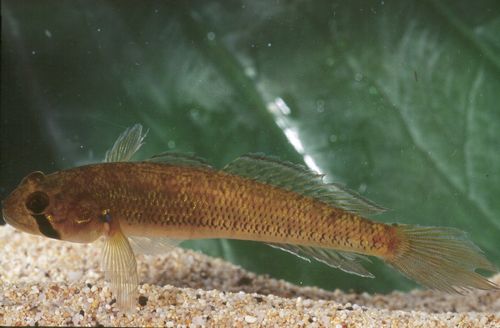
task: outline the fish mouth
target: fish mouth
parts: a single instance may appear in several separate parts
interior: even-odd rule
[[[18,229],[22,229],[22,225],[15,221],[16,220],[11,220],[7,214],[6,214],[4,209],[2,209],[2,216],[4,221],[8,224]]]
[[[2,209],[2,216],[4,221],[10,225],[13,225],[13,223],[6,214],[4,209]]]
[[[34,228],[32,224],[26,224],[13,219],[6,214],[6,210],[2,208],[2,216],[5,222],[15,228],[24,232],[30,233],[33,234],[39,234],[35,227]]]

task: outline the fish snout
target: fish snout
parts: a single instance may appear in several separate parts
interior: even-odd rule
[[[40,234],[36,224],[36,222],[33,218],[28,212],[24,206],[24,203],[20,202],[14,194],[11,194],[9,197],[2,201],[2,216],[5,222],[17,229],[28,233],[35,234],[39,235]]]

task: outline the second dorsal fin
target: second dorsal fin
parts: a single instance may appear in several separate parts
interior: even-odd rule
[[[383,212],[384,208],[337,184],[327,183],[323,183],[323,175],[312,172],[303,166],[287,162],[281,161],[273,157],[266,157],[260,154],[248,154],[240,157],[225,166],[223,170],[228,173],[241,176],[298,193],[299,194],[319,200],[332,206],[363,215],[376,214]]]

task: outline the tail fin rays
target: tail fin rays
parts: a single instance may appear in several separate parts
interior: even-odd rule
[[[398,225],[396,229],[399,242],[394,255],[385,259],[393,267],[408,277],[429,288],[455,293],[462,293],[474,288],[486,290],[500,287],[474,271],[478,269],[483,269],[497,273],[495,266],[488,261],[480,249],[469,240],[464,232],[457,229],[444,227],[425,227],[406,225]]]

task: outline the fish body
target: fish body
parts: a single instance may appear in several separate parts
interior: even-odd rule
[[[6,222],[21,230],[51,238],[76,242],[92,242],[104,235],[105,241],[102,265],[121,306],[131,308],[138,281],[134,252],[131,245],[146,252],[166,251],[178,242],[187,239],[222,238],[259,241],[292,253],[303,258],[312,258],[345,271],[367,277],[373,277],[362,265],[363,256],[376,256],[411,278],[426,286],[452,292],[459,292],[472,288],[490,289],[498,287],[473,270],[479,268],[496,271],[495,267],[483,256],[481,252],[461,231],[451,228],[392,225],[374,221],[364,216],[384,211],[380,207],[337,185],[324,183],[321,176],[295,165],[259,155],[242,156],[221,170],[214,169],[196,157],[167,153],[158,155],[147,161],[129,162],[130,158],[141,145],[144,137],[141,126],[137,125],[123,133],[106,156],[106,162],[83,166],[46,175],[38,171],[28,175],[4,202],[2,211]]]
[[[84,166],[48,175],[41,180],[35,189],[46,191],[48,199],[60,199],[43,210],[56,227],[56,222],[63,222],[56,229],[63,235],[55,238],[80,242],[90,242],[103,235],[105,222],[102,218],[103,210],[118,224],[126,236],[163,237],[182,239],[226,238],[333,248],[340,250],[362,252],[366,254],[380,256],[386,255],[394,238],[393,227],[366,219],[360,216],[303,195],[246,178],[205,167],[179,166],[149,162],[124,162],[120,163],[106,163]],[[73,233],[73,226],[90,227]],[[15,216],[5,210],[4,214],[10,224],[9,217]],[[5,208],[11,208],[7,202]]]

